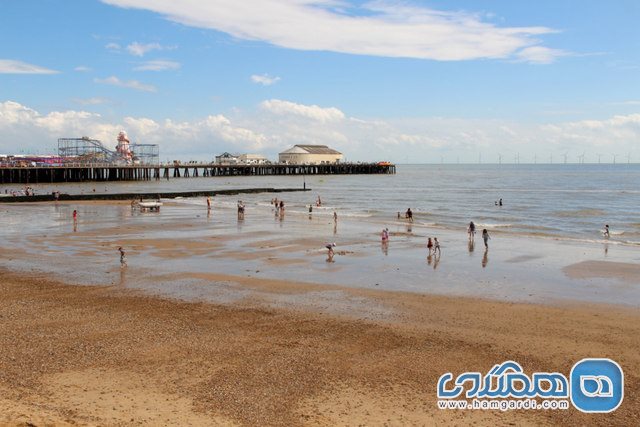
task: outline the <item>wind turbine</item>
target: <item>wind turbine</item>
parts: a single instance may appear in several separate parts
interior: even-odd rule
[[[616,159],[617,155],[616,154],[612,154],[613,160],[613,164],[616,164]]]
[[[598,154],[598,164],[601,164],[601,158],[602,154]]]
[[[500,165],[502,162],[502,156],[499,152],[498,156],[498,160]]]

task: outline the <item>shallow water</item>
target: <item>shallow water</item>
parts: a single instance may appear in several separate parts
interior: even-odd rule
[[[314,207],[314,215],[331,215],[335,209],[340,216],[386,222],[411,207],[417,224],[464,231],[471,220],[480,228],[517,234],[598,242],[603,240],[601,231],[607,223],[611,228],[611,242],[640,246],[640,219],[636,211],[640,203],[640,165],[633,164],[603,165],[558,164],[553,165],[397,165],[397,175],[284,176],[246,177],[184,178],[145,182],[97,183],[46,185],[34,185],[37,194],[59,190],[66,193],[166,191],[212,190],[260,187],[302,187],[303,183],[314,191],[282,195],[289,210],[295,213],[306,213],[309,204],[314,204],[318,194],[323,199],[323,207]],[[248,198],[257,206],[268,206],[270,197]],[[232,209],[237,197],[213,202]],[[182,199],[180,203],[200,206],[204,200]],[[504,203],[502,207],[494,205],[501,197]]]
[[[114,284],[187,299],[206,299],[228,304],[249,296],[232,284],[205,276],[220,274],[372,289],[478,297],[514,301],[543,302],[570,300],[640,305],[640,286],[613,278],[569,279],[562,271],[563,267],[586,260],[603,260],[638,263],[640,256],[637,247],[610,242],[590,243],[551,237],[539,237],[493,232],[489,250],[485,251],[480,237],[471,249],[464,229],[439,228],[382,215],[360,216],[362,211],[346,212],[340,210],[337,224],[332,220],[333,209],[315,209],[311,216],[288,197],[300,197],[299,193],[281,193],[287,204],[285,218],[277,217],[269,203],[273,194],[252,194],[245,197],[247,211],[244,220],[238,221],[235,210],[236,196],[215,197],[213,211],[208,213],[204,199],[186,199],[175,203],[168,201],[159,213],[138,213],[127,205],[59,203],[1,205],[6,224],[0,232],[4,249],[0,266],[19,270],[44,272],[78,283]],[[428,260],[425,244],[427,236],[437,236],[443,245],[441,258]],[[335,262],[326,262],[326,242],[337,242]],[[127,252],[128,268],[120,269],[117,248],[121,244]],[[380,229],[389,227],[391,237],[388,246],[380,243]],[[79,223],[74,227],[71,212],[78,210]],[[290,296],[280,304],[298,300]],[[326,191],[326,199],[331,200],[333,193]]]

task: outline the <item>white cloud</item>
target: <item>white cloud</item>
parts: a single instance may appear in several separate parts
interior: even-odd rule
[[[16,60],[0,59],[0,74],[55,74],[59,72],[54,70]]]
[[[111,85],[121,87],[134,89],[140,91],[151,92],[155,92],[158,90],[152,85],[145,84],[135,80],[124,81],[115,76],[111,76],[104,79],[94,79],[94,82],[98,83]]]
[[[142,57],[148,52],[155,50],[162,50],[162,46],[158,43],[154,43],[142,44],[137,42],[133,42],[126,47],[126,50],[132,55]]]
[[[107,50],[118,51],[122,48],[121,47],[118,43],[112,42],[109,43],[105,45],[105,47]]]
[[[86,66],[78,66],[74,68],[74,71],[81,72],[86,72],[91,71],[91,68]]]
[[[270,100],[264,101],[261,104],[262,109],[271,113],[279,115],[294,115],[322,122],[338,121],[344,119],[345,117],[344,113],[338,109],[334,107],[323,108],[316,105],[305,105],[277,99]]]
[[[541,46],[532,46],[523,49],[519,51],[516,55],[520,61],[541,64],[548,64],[554,62],[556,58],[563,56],[567,56],[569,54],[562,50],[557,49],[553,49]]]
[[[252,82],[263,85],[264,86],[269,86],[274,84],[281,80],[280,77],[272,77],[266,74],[262,74],[264,75],[252,75],[251,78]]]
[[[98,114],[71,110],[42,113],[13,101],[0,102],[0,152],[13,152],[19,149],[55,152],[57,138],[87,135],[101,140],[109,147],[114,146],[117,133],[124,128],[135,142],[160,144],[161,159],[212,159],[214,155],[225,151],[260,152],[275,160],[277,153],[295,144],[307,143],[329,145],[344,153],[348,160],[354,161],[439,162],[442,157],[447,161],[477,162],[480,153],[484,162],[497,162],[499,153],[504,162],[512,161],[518,152],[522,162],[533,161],[535,154],[539,161],[548,161],[550,155],[557,159],[567,152],[574,160],[585,151],[587,161],[595,161],[597,153],[632,154],[632,160],[640,160],[637,142],[640,138],[640,113],[614,116],[607,118],[545,124],[496,120],[433,117],[387,120],[349,117],[336,108],[342,118],[335,120],[316,120],[316,113],[325,109],[319,107],[271,100],[270,105],[286,106],[276,113],[260,104],[257,108],[247,111],[238,110],[229,114],[212,114],[188,121],[158,120],[146,117],[125,117],[117,122],[110,121]]]
[[[540,63],[558,55],[552,51],[522,51],[527,48],[539,45],[538,36],[556,31],[542,26],[520,27],[499,27],[483,20],[486,15],[454,11],[442,11],[400,0],[385,0],[369,1],[356,5],[334,0],[213,0],[205,2],[198,0],[186,0],[179,2],[168,0],[101,0],[111,5],[149,10],[165,15],[170,20],[194,27],[212,29],[224,32],[242,40],[256,40],[291,49],[327,51],[376,56],[417,58],[447,61],[494,58],[517,58]]]
[[[98,105],[107,103],[110,101],[106,98],[98,97],[92,97],[90,98],[74,98],[73,101],[81,105]]]
[[[173,61],[165,60],[153,60],[151,61],[147,61],[139,64],[138,66],[134,67],[134,71],[154,71],[175,70],[180,68],[181,64],[177,62]]]

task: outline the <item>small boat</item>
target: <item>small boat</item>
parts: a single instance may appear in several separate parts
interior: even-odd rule
[[[139,207],[140,211],[147,211],[145,210],[154,211],[159,211],[161,206],[163,205],[163,203],[158,201],[150,201],[146,202],[142,201],[144,202],[138,202],[137,205]]]

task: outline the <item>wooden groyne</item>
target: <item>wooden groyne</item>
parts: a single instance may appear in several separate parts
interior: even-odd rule
[[[249,176],[290,175],[323,175],[346,174],[395,174],[396,170],[395,165],[384,163],[352,163],[309,165],[270,164],[266,165],[227,165],[190,163],[190,164],[156,165],[131,165],[127,166],[107,164],[81,164],[58,166],[0,166],[0,184],[27,184],[102,181],[144,181],[188,177]]]
[[[210,190],[186,191],[161,193],[155,192],[133,193],[118,193],[62,194],[61,192],[57,199],[53,194],[41,194],[34,196],[12,196],[0,197],[0,203],[19,203],[40,202],[67,201],[106,200],[131,200],[150,199],[154,200],[161,199],[174,199],[180,197],[185,197],[230,196],[236,194],[275,193],[287,193],[297,191],[312,191],[308,188],[238,188],[240,189],[218,190]]]
[[[180,197],[202,197],[222,195],[250,194],[259,193],[278,193],[289,192],[312,191],[307,188],[249,188],[245,189],[237,189],[215,190],[209,191],[205,190],[182,192],[155,192],[133,193],[117,193],[111,194],[107,193],[95,194],[97,193],[83,194],[59,194],[58,199],[55,198],[54,194],[26,196],[12,196],[0,197],[0,203],[40,202],[59,201],[81,201],[104,200],[131,200],[150,199],[154,200],[159,199],[174,199]]]

